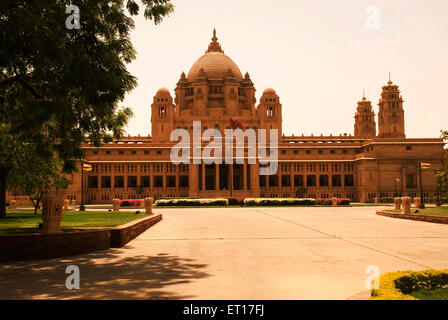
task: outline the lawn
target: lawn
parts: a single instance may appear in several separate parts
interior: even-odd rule
[[[411,214],[429,215],[434,216],[443,216],[448,217],[448,208],[433,208],[419,209],[415,209],[413,208],[410,210]],[[397,213],[401,213],[401,210],[384,210],[387,212]]]
[[[82,228],[93,227],[113,227],[127,223],[131,221],[143,218],[148,216],[144,212],[137,214],[134,212],[100,212],[90,211],[86,212],[72,211],[64,211],[61,225],[62,231],[71,231]],[[12,211],[8,210],[7,215],[5,219],[0,219],[0,233],[31,233],[39,231],[38,224],[42,223],[41,214],[34,215],[34,211],[22,211],[24,210]]]

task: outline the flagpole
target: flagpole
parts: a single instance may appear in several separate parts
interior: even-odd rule
[[[84,200],[84,164],[82,160],[81,163],[81,186],[82,184],[81,193],[81,204],[79,210],[80,211],[85,211]]]
[[[424,201],[423,193],[422,182],[422,162],[419,162],[419,167],[420,183],[420,190],[421,202],[419,207],[420,209],[424,209],[425,208]]]

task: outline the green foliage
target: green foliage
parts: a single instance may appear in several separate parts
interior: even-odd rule
[[[389,203],[394,203],[394,198],[392,197],[382,197],[384,198],[379,198],[379,203],[386,203],[391,204]]]
[[[415,300],[416,298],[409,294],[415,291],[425,289],[448,288],[448,270],[442,270],[438,271],[434,270],[427,270],[418,272],[412,271],[403,271],[386,273],[380,277],[380,289],[371,289],[371,300]]]
[[[218,206],[228,206],[229,203],[227,199],[222,199],[216,198],[218,199],[175,199],[157,200],[155,203],[156,206],[161,207],[182,206],[182,207],[189,206],[197,207]]]
[[[19,190],[26,194],[32,202],[35,208],[35,213],[37,213],[37,208],[39,207],[43,197],[52,192],[61,189],[66,189],[71,182],[61,174],[62,170],[62,162],[56,155],[43,157],[38,155],[38,151],[34,150],[29,146],[26,153],[19,157],[20,165],[12,168],[9,174],[8,184],[10,190]]]
[[[1,0],[0,8],[0,147],[0,217],[4,217],[6,184],[10,171],[21,164],[17,162],[26,147],[31,144],[42,156],[46,155],[50,157],[56,152],[64,162],[64,171],[69,172],[76,167],[76,162],[84,156],[80,143],[90,142],[96,146],[122,136],[124,128],[132,114],[131,109],[118,105],[137,84],[136,78],[127,71],[126,65],[135,59],[135,51],[130,40],[130,33],[134,26],[132,16],[138,14],[140,6],[145,7],[144,16],[157,24],[174,10],[170,0],[142,0],[140,5],[133,0],[123,1],[78,0],[75,4],[80,9],[80,29],[66,29],[65,22],[69,15],[65,13],[66,7],[72,3],[67,0]],[[128,8],[130,16],[125,13]]]
[[[316,203],[315,199],[307,198],[251,198],[249,199],[245,199],[243,203],[246,206],[286,206],[315,205]]]

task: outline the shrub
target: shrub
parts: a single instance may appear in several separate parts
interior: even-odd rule
[[[204,206],[227,206],[230,202],[226,199],[187,199],[183,198],[185,199],[172,199],[156,200],[155,205],[160,207],[179,206],[190,206],[194,207],[199,206],[199,207]]]
[[[425,289],[448,288],[448,270],[442,270],[438,271],[434,270],[426,270],[422,271],[408,271],[390,272],[385,274],[380,277],[380,289],[371,289],[371,300],[413,300],[417,299],[408,294],[418,290]]]
[[[131,203],[128,201],[125,200],[120,202],[120,206],[131,206]]]
[[[228,198],[228,204],[231,205],[243,205],[244,198]]]
[[[315,205],[316,203],[315,199],[301,198],[248,198],[243,201],[244,206],[290,206],[311,205]]]
[[[394,198],[392,197],[384,197],[379,199],[379,203],[394,203]]]
[[[333,203],[333,202],[332,198],[316,198],[316,204],[321,205],[332,205]],[[340,205],[350,205],[350,202],[351,200],[347,198],[337,198],[337,204]]]

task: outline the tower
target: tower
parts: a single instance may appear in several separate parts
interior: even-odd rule
[[[358,102],[357,110],[355,116],[354,135],[358,137],[365,138],[372,138],[376,136],[376,131],[375,114],[372,107],[371,102],[366,99],[364,94],[362,100]]]
[[[386,86],[383,86],[380,101],[379,99],[378,128],[378,136],[382,138],[405,138],[403,100],[397,85],[394,85],[390,79]]]
[[[160,88],[157,92],[153,99],[153,103],[151,106],[151,120],[152,136],[153,142],[160,143],[168,142],[169,140],[171,131],[174,129],[174,114],[175,110],[172,97],[171,96],[169,90],[165,88]]]

